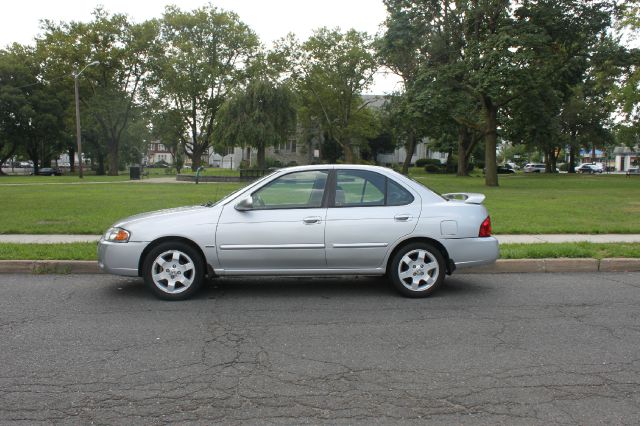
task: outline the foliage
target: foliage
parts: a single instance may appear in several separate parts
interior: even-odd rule
[[[15,154],[23,154],[32,161],[36,172],[43,165],[48,168],[51,159],[56,157],[61,148],[62,135],[64,130],[64,119],[65,99],[60,93],[56,86],[41,80],[41,70],[42,64],[37,52],[32,48],[15,44],[7,50],[0,52],[0,99],[0,163]]]
[[[265,79],[257,79],[249,82],[246,88],[239,90],[224,103],[219,112],[214,134],[219,144],[230,146],[254,146],[257,150],[257,168],[265,168],[265,150],[267,146],[274,146],[286,142],[291,132],[295,130],[296,118],[295,100],[292,92],[287,85],[281,84],[277,85]]]
[[[92,117],[92,122],[97,128],[95,132],[99,139],[96,143],[106,146],[109,165],[109,174],[114,175],[118,172],[122,138],[131,122],[133,112],[141,100],[140,96],[148,68],[148,58],[156,30],[155,24],[151,21],[138,24],[131,23],[125,14],[110,14],[98,7],[93,13],[93,20],[87,23],[75,22],[57,24],[46,20],[43,25],[44,34],[38,41],[38,48],[47,54],[48,78],[52,78],[54,73],[69,76],[69,83],[73,81],[73,76],[85,70],[79,78],[81,86],[81,98],[83,106]],[[86,68],[84,66],[98,60],[99,65]]]
[[[301,103],[299,118],[304,128],[319,127],[320,132],[339,145],[347,163],[353,163],[356,147],[368,138],[375,136],[378,131],[367,108],[367,103],[360,95],[371,83],[377,67],[372,41],[366,33],[350,30],[343,33],[337,29],[320,28],[307,40],[301,44],[293,37],[281,41],[277,48],[281,52],[281,56],[288,58]]]
[[[192,167],[194,171],[200,166],[202,156],[211,144],[214,127],[219,110],[232,91],[246,81],[250,74],[250,65],[257,53],[259,41],[254,32],[233,13],[227,12],[210,5],[186,13],[175,6],[168,6],[159,24],[159,34],[152,49],[151,66],[155,90],[152,96],[162,109],[178,112],[187,130],[181,139],[186,155],[192,159]]]
[[[415,162],[415,166],[418,167],[423,167],[427,165],[434,165],[438,166],[441,165],[441,161],[437,159],[433,159],[425,158],[423,159],[419,159]]]

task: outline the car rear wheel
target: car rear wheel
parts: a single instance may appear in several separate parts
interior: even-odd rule
[[[389,275],[394,286],[402,295],[409,297],[425,297],[430,295],[439,288],[444,280],[446,271],[444,258],[441,252],[431,245],[426,243],[411,243],[399,250],[394,257],[390,266]]]
[[[192,247],[187,244],[177,241],[162,243],[151,250],[146,256],[143,268],[144,281],[156,296],[165,300],[183,300],[193,296],[201,286],[204,279],[204,262],[200,254]]]

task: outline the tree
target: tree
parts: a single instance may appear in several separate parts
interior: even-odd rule
[[[6,50],[0,50],[0,164],[4,163],[14,155],[23,140],[23,132],[28,123],[30,113],[26,92],[36,80],[20,54],[25,48],[16,44]],[[0,169],[0,174],[4,173]]]
[[[192,160],[192,167],[194,171],[201,165],[201,158],[211,144],[213,132],[219,110],[232,91],[248,78],[250,71],[250,62],[257,53],[259,41],[256,35],[248,26],[241,22],[236,14],[223,11],[209,5],[190,12],[185,12],[174,6],[167,7],[159,25],[159,34],[155,44],[153,59],[153,79],[155,87],[154,95],[165,110],[178,111],[188,130],[188,135],[182,138],[186,153]]]
[[[87,68],[80,79],[83,110],[92,115],[102,134],[101,140],[106,143],[110,175],[118,175],[121,139],[129,126],[133,111],[140,100],[140,96],[147,72],[147,62],[156,31],[155,22],[149,21],[133,25],[124,14],[111,15],[101,8],[97,8],[93,13],[93,21],[86,23],[75,22],[58,24],[48,21],[44,21],[44,34],[38,41],[39,48],[45,49],[48,54],[47,67],[56,72],[58,77],[65,74],[69,76],[69,83],[72,84],[72,75],[80,71],[87,64],[93,61],[99,61],[99,66]]]
[[[338,29],[319,28],[308,40],[301,44],[291,37],[278,47],[287,52],[297,90],[300,96],[301,107],[299,116],[304,128],[308,128],[315,123],[319,124],[323,133],[342,148],[346,163],[354,162],[356,147],[368,137],[374,136],[377,130],[362,124],[368,122],[367,103],[363,101],[361,94],[364,89],[369,86],[377,67],[372,41],[366,33],[350,30],[343,33]]]
[[[152,126],[152,137],[163,144],[171,154],[173,158],[173,163],[177,174],[179,174],[184,163],[184,156],[183,143],[186,132],[186,126],[181,114],[178,110],[167,110],[157,109],[153,111]]]
[[[273,146],[286,141],[290,132],[295,131],[296,117],[295,99],[292,91],[284,84],[277,85],[265,79],[258,79],[250,82],[246,88],[239,90],[229,99],[225,103],[219,112],[214,134],[218,142],[227,145],[254,146],[257,150],[257,166],[262,169],[266,167],[265,162],[265,151],[267,146]]]
[[[34,172],[38,171],[42,164],[48,165],[51,159],[56,157],[62,149],[60,137],[64,129],[64,103],[58,90],[42,78],[40,59],[33,48],[15,44],[10,49],[0,54],[0,77],[3,81],[0,90],[0,150],[2,162],[17,152],[26,155],[34,164]]]
[[[640,49],[635,48],[626,53],[624,61],[618,61],[622,68],[620,83],[613,89],[613,96],[624,118],[623,122],[618,125],[618,136],[621,141],[629,146],[633,146],[637,145],[640,138]],[[638,33],[640,29],[640,0],[629,0],[621,5],[621,11],[617,29],[621,32],[628,32],[637,40]]]
[[[555,171],[558,154],[567,146],[569,150],[569,173],[574,171],[575,157],[581,146],[587,146],[591,149],[596,144],[600,147],[611,138],[608,128],[613,107],[607,95],[611,90],[618,71],[609,65],[612,59],[618,54],[619,45],[607,34],[611,24],[612,4],[605,2],[580,2],[566,0],[529,2],[518,10],[517,15],[519,20],[537,28],[547,36],[547,43],[535,51],[537,67],[532,73],[538,73],[536,87],[529,90],[529,95],[514,100],[509,108],[506,127],[512,141],[525,143],[532,149],[537,149],[544,154],[547,171]]]

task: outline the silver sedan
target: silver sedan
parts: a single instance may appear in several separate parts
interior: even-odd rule
[[[199,289],[206,277],[252,275],[301,276],[340,275],[387,275],[396,289],[407,297],[423,297],[432,294],[455,269],[494,263],[499,255],[498,241],[491,235],[491,222],[481,194],[437,194],[421,184],[387,168],[355,165],[315,165],[281,169],[212,204],[164,210],[129,217],[114,224],[102,237],[98,246],[99,266],[107,273],[129,276],[141,276],[155,295],[168,300],[187,299]]]

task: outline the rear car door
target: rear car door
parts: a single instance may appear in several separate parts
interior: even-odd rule
[[[421,212],[421,201],[419,195],[384,175],[372,171],[357,169],[337,169],[333,184],[332,195],[327,213],[325,236],[328,268],[348,269],[375,268],[382,266],[386,254],[394,242],[413,231]]]

